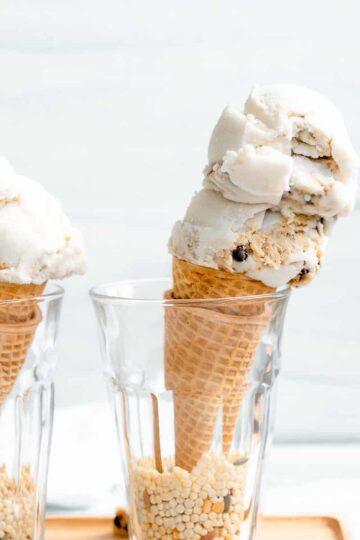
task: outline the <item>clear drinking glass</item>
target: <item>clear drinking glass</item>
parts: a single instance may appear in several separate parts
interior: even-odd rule
[[[280,345],[289,289],[265,295],[222,299],[176,300],[172,298],[170,279],[113,283],[96,286],[90,292],[95,308],[100,330],[100,339],[106,374],[115,410],[117,428],[122,451],[130,525],[130,537],[137,540],[157,538],[167,540],[217,538],[251,540],[254,535],[265,450],[269,432],[270,400],[272,389],[280,368]]]
[[[54,349],[63,294],[63,288],[50,284],[42,296],[0,301],[0,539],[13,540],[43,540],[48,462],[52,429],[54,395],[53,382],[53,372],[56,361]]]

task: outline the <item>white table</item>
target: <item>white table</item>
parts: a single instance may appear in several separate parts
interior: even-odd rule
[[[359,510],[360,494],[360,445],[285,445],[273,446],[266,476],[263,500],[263,511],[268,514],[296,514],[333,515],[342,519],[354,539],[360,538],[360,514]]]

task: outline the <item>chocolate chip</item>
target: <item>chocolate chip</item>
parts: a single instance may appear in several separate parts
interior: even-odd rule
[[[114,519],[114,523],[115,527],[119,528],[120,529],[122,528],[121,519],[121,518],[118,514]]]
[[[240,245],[236,247],[232,252],[233,259],[237,261],[238,262],[242,262],[246,260],[248,258],[249,254],[247,249],[244,245]]]
[[[322,216],[320,219],[320,223],[323,224],[325,223],[325,220]]]
[[[300,272],[299,275],[301,277],[306,275],[309,274],[310,270],[309,269],[304,267]]]

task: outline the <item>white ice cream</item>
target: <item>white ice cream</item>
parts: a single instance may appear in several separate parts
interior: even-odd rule
[[[232,260],[230,253],[230,263],[228,254],[236,247],[236,240],[239,232],[243,231],[246,223],[250,222],[257,222],[261,226],[268,205],[262,204],[255,205],[239,204],[227,200],[215,191],[203,189],[199,193],[195,194],[188,208],[183,221],[176,222],[170,240],[170,251],[176,256],[197,264],[201,261],[202,265],[215,268],[222,266],[232,271]]]
[[[80,233],[72,227],[71,223],[62,210],[61,203],[53,197],[38,183],[25,177],[16,174],[7,160],[0,156],[0,281],[12,283],[32,283],[39,284],[51,279],[61,279],[74,274],[82,274],[85,270],[85,259],[83,243]]]
[[[219,193],[213,190],[203,189],[193,197],[183,220],[175,223],[169,244],[171,253],[181,259],[212,268],[218,268],[232,272],[244,272],[250,277],[261,281],[267,285],[276,288],[296,278],[302,270],[307,269],[304,275],[308,280],[319,270],[323,255],[323,248],[326,238],[323,224],[316,217],[310,216],[285,218],[280,212],[273,212],[269,205],[236,203],[226,199]],[[240,262],[234,259],[233,253],[238,245],[245,246],[248,252],[246,260]]]
[[[192,200],[183,220],[175,224],[169,245],[171,254],[199,265],[243,273],[273,288],[290,283],[301,284],[312,278],[320,269],[328,235],[336,217],[348,214],[354,205],[358,167],[358,158],[350,142],[341,115],[330,101],[316,92],[296,86],[279,85],[275,86],[254,87],[242,112],[231,106],[225,109],[214,129],[209,143],[208,164],[205,170],[204,187]]]
[[[353,208],[358,167],[358,158],[350,142],[341,115],[330,101],[314,91],[291,85],[254,87],[247,101],[243,113],[232,107],[226,108],[215,127],[210,141],[208,157],[209,163],[204,185],[221,192],[224,197],[238,202],[292,205],[294,200],[297,212],[300,201],[301,212],[325,217],[348,214]]]

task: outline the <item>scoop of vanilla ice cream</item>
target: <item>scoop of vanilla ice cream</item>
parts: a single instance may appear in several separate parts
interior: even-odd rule
[[[358,158],[350,142],[342,117],[333,104],[321,95],[308,89],[289,85],[255,86],[246,102],[243,113],[231,105],[224,110],[212,133],[208,150],[208,160],[202,189],[192,200],[183,220],[175,224],[169,244],[170,252],[175,256],[199,265],[241,273],[275,288],[289,283],[299,285],[311,280],[320,269],[328,236],[337,217],[349,213],[354,203],[358,168]]]
[[[53,197],[38,183],[30,179],[15,173],[8,161],[0,156],[0,281],[21,284],[32,283],[39,284],[51,279],[61,279],[74,274],[82,274],[85,270],[85,259],[83,241],[79,232],[73,227],[64,213],[60,202]]]
[[[284,193],[289,190],[289,185],[292,169],[292,160],[290,156],[290,149],[286,139],[279,137],[276,131],[268,127],[251,115],[246,116],[232,107],[227,107],[223,112],[213,131],[209,144],[208,155],[209,166],[204,181],[204,187],[217,190],[226,198],[237,202],[248,203],[263,203],[278,204]]]
[[[204,189],[194,195],[183,220],[175,223],[169,243],[169,248],[172,254],[178,257],[200,265],[216,268],[226,268],[231,269],[232,263],[231,251],[236,245],[236,239],[239,231],[243,229],[248,221],[256,221],[260,224],[263,220],[265,211],[268,206],[263,204],[253,205],[239,204],[228,200],[215,191]]]
[[[349,214],[354,205],[358,167],[358,158],[351,144],[341,115],[330,101],[318,93],[305,88],[289,85],[255,86],[247,101],[243,113],[232,107],[226,108],[215,127],[209,143],[208,160],[204,186],[218,190],[228,199],[246,203],[269,203],[293,208],[294,212],[327,217]]]
[[[292,161],[290,157],[269,146],[256,147],[246,144],[237,151],[230,150],[226,152],[221,166],[214,164],[211,175],[205,179],[204,186],[219,191],[228,199],[236,202],[257,204],[261,202],[275,205],[279,203],[284,192],[289,190],[289,181],[292,168]]]
[[[322,260],[326,237],[323,219],[312,216],[284,216],[279,212],[272,211],[269,205],[236,203],[226,199],[219,193],[213,190],[203,189],[194,196],[183,219],[175,224],[169,243],[169,249],[173,255],[199,265],[226,270],[232,272],[241,272],[272,287],[279,287],[290,281],[297,282],[308,280],[318,272]]]

